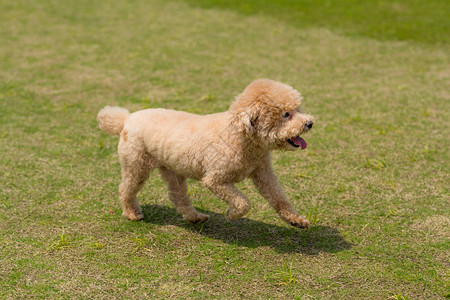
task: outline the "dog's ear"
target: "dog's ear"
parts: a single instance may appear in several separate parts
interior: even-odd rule
[[[256,130],[256,127],[258,119],[258,115],[254,109],[250,109],[240,113],[236,116],[234,124],[241,132],[252,133]]]
[[[235,100],[231,105],[229,111],[232,115],[232,122],[235,127],[238,131],[247,133],[252,135],[255,131],[259,114],[258,105],[258,97],[262,94],[258,90],[256,91],[252,88],[248,88],[253,84],[250,84],[242,93],[237,96]]]

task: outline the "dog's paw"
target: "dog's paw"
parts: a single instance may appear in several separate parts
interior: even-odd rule
[[[310,224],[310,222],[306,219],[301,218],[303,217],[297,217],[296,220],[290,222],[291,225],[298,228],[308,228]]]
[[[127,211],[123,211],[122,215],[128,219],[128,220],[137,221],[142,220],[144,218],[144,214],[142,212],[138,212],[131,210]]]
[[[242,218],[251,208],[250,204],[245,202],[243,202],[237,207],[229,208],[226,213],[225,216],[227,220],[237,220]]]
[[[229,220],[236,220],[240,219],[245,215],[246,211],[237,211],[233,209],[228,209],[225,215],[226,219]]]
[[[236,214],[236,212],[232,209],[228,209],[226,213],[225,214],[225,218],[228,220],[236,220],[241,218],[242,217],[238,214]]]
[[[209,217],[211,216],[197,212],[195,213],[197,214],[188,217],[184,217],[185,220],[191,223],[195,223],[194,224],[198,223],[202,223],[207,221],[211,218]]]

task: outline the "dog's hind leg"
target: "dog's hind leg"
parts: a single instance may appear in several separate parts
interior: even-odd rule
[[[127,144],[121,141],[119,144],[119,153],[121,165],[122,179],[119,189],[120,199],[123,211],[123,215],[130,220],[141,220],[144,216],[136,196],[139,191],[148,177],[150,172],[154,167],[152,163],[153,161],[149,154],[142,148],[140,152],[135,145]]]
[[[177,174],[171,171],[164,167],[159,167],[160,172],[163,179],[166,183],[168,187],[169,193],[169,200],[173,203],[177,210],[183,217],[186,221],[194,223],[207,221],[210,217],[208,215],[198,212],[192,205],[190,200],[188,196],[187,189],[186,177]]]

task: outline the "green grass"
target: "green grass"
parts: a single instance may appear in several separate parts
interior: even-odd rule
[[[180,299],[192,298],[313,299],[432,299],[449,297],[450,202],[449,197],[449,128],[450,94],[448,2],[444,1],[378,1],[373,5],[366,1],[295,2],[291,1],[157,1],[19,1],[0,1],[0,222],[0,298],[13,299],[35,298]],[[317,116],[313,131],[305,137],[309,147],[303,151],[273,154],[274,167],[293,205],[314,224],[308,230],[298,230],[285,225],[247,180],[238,186],[249,198],[253,208],[243,220],[228,222],[223,215],[228,207],[196,182],[189,181],[189,192],[197,209],[212,215],[209,223],[194,225],[184,222],[168,201],[166,188],[157,174],[152,175],[139,196],[146,218],[141,222],[128,222],[121,215],[117,192],[120,176],[116,137],[106,136],[97,128],[96,113],[104,105],[121,105],[133,111],[150,107],[161,107],[205,114],[226,110],[232,100],[253,79],[263,77],[284,81],[300,90],[304,97],[304,110]]]
[[[375,1],[365,0],[271,0],[186,0],[192,5],[207,8],[221,8],[239,12],[245,15],[263,15],[279,19],[300,28],[321,27],[343,34],[365,36],[385,40],[404,40],[435,44],[448,44],[450,40],[450,23],[448,19],[450,12],[450,2],[441,0],[422,1],[418,0],[398,0],[394,1],[380,0]]]

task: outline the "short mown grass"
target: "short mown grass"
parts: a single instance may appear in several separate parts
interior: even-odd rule
[[[449,128],[450,94],[448,2],[442,1],[344,1],[159,1],[18,1],[0,1],[0,217],[0,299],[44,298],[167,299],[205,298],[298,299],[432,299],[449,297],[450,202],[449,197]],[[105,105],[121,105],[133,111],[145,108],[161,107],[203,114],[226,110],[234,97],[252,80],[263,77],[283,81],[299,89],[304,97],[304,110],[317,116],[314,128],[306,137],[308,149],[292,153],[273,152],[274,167],[293,205],[313,222],[311,228],[302,231],[286,226],[247,180],[238,186],[249,198],[253,208],[242,220],[230,222],[223,217],[227,206],[196,182],[189,180],[189,193],[196,208],[212,216],[207,224],[186,224],[169,203],[166,188],[155,171],[139,195],[145,215],[143,222],[129,222],[122,217],[117,192],[120,176],[116,137],[106,135],[97,128],[96,112]]]

